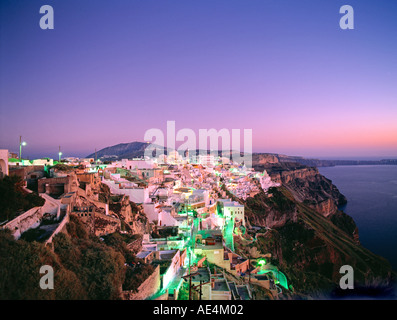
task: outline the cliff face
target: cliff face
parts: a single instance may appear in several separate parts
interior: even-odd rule
[[[283,186],[279,188],[272,188],[268,190],[273,196],[269,197],[262,193],[257,194],[254,198],[248,198],[245,203],[246,207],[247,217],[252,224],[270,228],[266,233],[257,236],[256,242],[250,244],[263,254],[272,254],[271,263],[279,266],[280,270],[284,272],[297,293],[307,294],[314,297],[329,296],[334,289],[338,287],[341,275],[339,271],[341,266],[350,265],[354,268],[356,286],[367,287],[376,287],[382,290],[389,290],[392,279],[392,270],[390,264],[383,258],[374,254],[360,245],[352,234],[356,229],[353,219],[342,212],[326,217],[311,206],[296,200],[294,196],[287,188]],[[250,250],[248,245],[236,249],[242,251]]]
[[[281,171],[282,172],[274,172],[270,174],[271,178],[279,182],[288,188],[294,196],[296,200],[309,204],[319,212],[326,216],[328,216],[336,213],[337,207],[346,203],[346,199],[332,183],[331,181],[320,174],[316,168],[307,167],[301,169]]]
[[[261,155],[261,157],[258,156],[253,163],[254,168],[259,171],[266,170],[270,176],[272,180],[279,183],[289,190],[290,192],[298,202],[302,202],[311,207],[326,217],[331,217],[334,215],[339,215],[338,207],[347,202],[345,196],[340,193],[336,186],[332,184],[332,181],[323,176],[318,172],[317,168],[309,167],[293,162],[278,162],[276,157],[270,157]],[[270,163],[265,161],[270,159]],[[339,217],[338,221],[342,220]]]
[[[281,227],[290,221],[296,222],[298,214],[295,203],[283,198],[279,190],[275,188],[271,188],[269,191],[269,195],[267,195],[262,192],[258,193],[254,198],[247,198],[246,201],[245,214],[251,225],[261,226],[265,226],[269,228],[274,228]]]
[[[130,201],[128,196],[119,196],[118,200],[114,202],[108,186],[102,183],[101,183],[100,187],[99,198],[103,203],[109,203],[109,210],[117,215],[123,223],[126,230],[127,231],[133,234],[140,234],[142,235],[150,231],[150,226],[149,221],[147,217],[143,211],[143,208]]]
[[[129,201],[129,197],[123,196],[119,202],[110,204],[110,208],[120,219],[124,224],[124,226],[129,233],[142,235],[148,232],[150,228],[148,219],[141,208],[137,206],[134,202]]]
[[[393,275],[391,267],[387,260],[374,254],[360,245],[358,235],[358,230],[353,219],[343,212],[338,210],[338,206],[345,204],[346,199],[332,182],[320,174],[317,169],[290,162],[278,162],[276,157],[262,156],[256,156],[253,166],[258,172],[266,169],[272,180],[282,184],[280,188],[270,188],[267,195],[262,192],[245,201],[247,219],[253,225],[272,228],[263,235],[257,237],[257,241],[253,245],[263,254],[272,253],[272,263],[278,264],[281,270],[285,273],[297,292],[308,294],[314,296],[329,295],[338,285],[341,276],[339,270],[342,265],[350,265],[354,268],[356,285],[364,287],[390,288]],[[241,247],[237,250],[247,250],[247,248]]]
[[[149,222],[146,216],[143,212],[139,212],[135,214],[134,215],[133,219],[130,223],[131,230],[133,234],[137,234],[144,235],[142,234],[147,233],[150,231],[150,227]]]
[[[336,212],[337,207],[346,203],[346,199],[332,183],[332,181],[321,175],[316,168],[303,166],[296,163],[254,163],[254,169],[259,170],[266,169],[272,180],[281,184],[290,190],[298,202],[305,202],[311,205],[326,216]]]
[[[262,154],[253,154],[252,156],[252,160],[253,164],[258,165],[265,165],[270,164],[279,163],[279,159],[278,158],[275,154],[264,154],[260,153]]]

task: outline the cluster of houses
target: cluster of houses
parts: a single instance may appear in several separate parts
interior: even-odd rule
[[[228,198],[224,188],[241,200],[253,196],[262,189],[266,192],[271,186],[277,186],[265,172],[257,172],[244,166],[208,155],[199,157],[197,162],[192,163],[176,153],[168,156],[163,155],[161,161],[142,159],[126,159],[104,163],[91,159],[65,158],[60,166],[53,166],[53,160],[43,159],[27,163],[15,162],[9,164],[9,174],[20,175],[41,194],[50,197],[66,206],[65,214],[78,216],[98,237],[115,232],[143,234],[141,250],[135,255],[145,262],[156,265],[158,275],[150,278],[144,286],[151,289],[144,294],[138,295],[140,299],[177,299],[183,283],[189,280],[192,287],[201,299],[252,299],[252,293],[249,285],[230,280],[230,275],[238,279],[250,279],[272,291],[276,296],[282,291],[282,286],[274,277],[275,272],[264,272],[270,268],[259,264],[255,261],[242,257],[234,252],[234,238],[239,234],[236,230],[248,227],[243,204]],[[133,294],[127,294],[128,299],[138,298]],[[130,207],[130,201],[135,204],[134,210]],[[137,215],[141,217],[138,223]]]

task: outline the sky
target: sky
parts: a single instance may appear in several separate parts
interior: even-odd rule
[[[64,156],[84,156],[102,148],[120,143],[142,141],[147,130],[157,127],[165,132],[167,119],[175,121],[177,130],[189,127],[196,132],[200,129],[253,129],[253,151],[326,158],[383,157],[397,157],[397,1],[383,0],[290,0],[117,0],[109,1],[93,0],[75,1],[1,0],[0,5],[0,147],[18,152],[20,134],[27,143],[22,155],[29,157],[56,156],[60,145]],[[42,30],[39,25],[41,5],[50,4],[54,9],[54,30]],[[354,30],[342,30],[339,25],[341,5],[350,4],[354,10]]]

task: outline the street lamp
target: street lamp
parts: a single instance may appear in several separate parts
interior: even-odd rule
[[[59,163],[61,161],[62,151],[61,153],[61,148],[59,145],[59,150],[58,154],[59,158]]]
[[[20,162],[22,160],[21,155],[22,157],[22,146],[26,146],[28,144],[24,141],[22,141],[22,136],[20,136],[19,147],[19,158]]]

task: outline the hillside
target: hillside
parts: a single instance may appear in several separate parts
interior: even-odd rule
[[[252,155],[253,165],[259,165],[265,163],[292,163],[290,162],[298,163],[305,166],[318,167],[324,167],[342,165],[397,165],[397,159],[371,160],[325,160],[306,158],[298,156],[290,156],[281,154],[269,153],[253,153]],[[122,143],[104,148],[87,156],[89,158],[95,158],[95,155],[98,159],[107,160],[117,160],[143,157],[145,150],[149,144],[144,142],[134,141],[136,142]],[[238,151],[230,151],[228,152],[219,150],[217,155],[228,157],[230,158],[231,154]],[[196,152],[197,156],[201,152],[197,148]],[[167,154],[166,148],[164,148],[164,153]],[[189,151],[192,155],[193,151]]]
[[[284,162],[290,163],[292,162],[307,166],[316,167],[327,167],[338,166],[371,165],[397,165],[397,159],[368,160],[334,160],[318,159],[306,158],[298,156],[289,156],[281,154],[263,153],[253,153],[253,163],[259,164],[264,161],[269,162],[269,159],[273,159],[272,162],[286,163]]]
[[[338,218],[337,222],[317,211],[312,207],[296,200],[291,192],[285,187],[271,189],[272,198],[267,197],[263,192],[252,198],[248,198],[245,203],[247,217],[252,225],[270,228],[265,232],[258,235],[256,241],[250,244],[237,245],[237,250],[247,255],[253,246],[262,254],[272,253],[271,263],[278,266],[286,275],[294,290],[294,294],[308,296],[315,298],[329,298],[336,295],[340,277],[339,270],[342,265],[351,265],[355,273],[355,285],[357,290],[365,290],[370,294],[380,294],[387,295],[392,289],[394,275],[388,260],[374,254],[359,244],[352,232],[355,228],[354,220],[342,212],[338,211],[332,215]]]
[[[143,157],[146,148],[148,144],[147,143],[135,141],[136,142],[125,143],[121,143],[113,146],[107,147],[96,152],[87,156],[89,158],[94,158],[96,155],[99,159],[108,160],[115,160],[133,158],[139,157]]]
[[[254,246],[263,254],[272,253],[272,263],[279,266],[293,285],[296,294],[319,298],[328,298],[347,293],[338,291],[338,282],[340,278],[339,269],[342,265],[351,265],[355,273],[355,284],[358,291],[364,291],[369,295],[381,294],[387,296],[393,289],[393,283],[395,276],[389,262],[385,259],[372,253],[360,244],[357,226],[351,217],[339,209],[347,200],[330,180],[321,175],[316,168],[310,167],[294,162],[281,162],[279,156],[272,154],[261,154],[254,157],[253,166],[260,171],[266,169],[273,180],[281,183],[282,187],[269,189],[270,198],[263,191],[245,201],[246,209],[246,215],[251,225],[259,227],[266,227],[267,231],[258,236],[255,243],[237,248],[243,252],[249,252],[250,248]]]
[[[15,240],[9,230],[0,230],[0,274],[5,275],[0,282],[0,299],[29,300],[51,300],[55,299],[60,300],[99,300],[120,299],[121,290],[129,290],[136,291],[139,286],[154,270],[152,266],[139,259],[127,248],[127,242],[136,236],[116,233],[104,236],[102,241],[97,237],[89,233],[85,225],[77,218],[73,216],[67,226],[67,233],[58,233],[54,239],[54,250],[52,251],[49,247],[35,241]],[[42,265],[49,265],[54,267],[54,290],[41,290],[38,284],[42,275],[38,271]],[[135,267],[139,261],[139,267]]]

